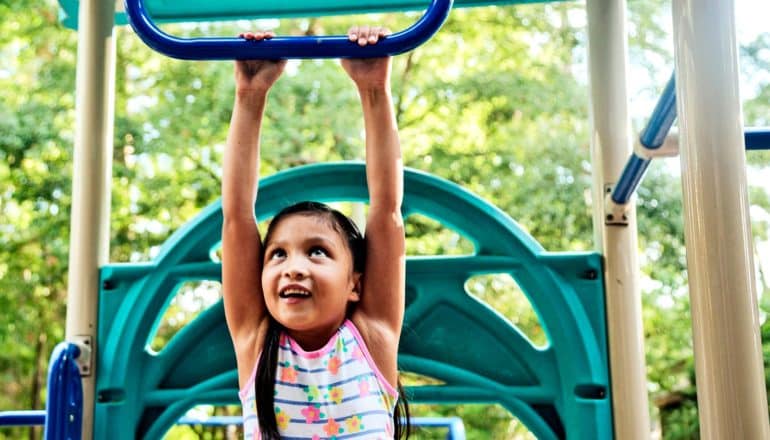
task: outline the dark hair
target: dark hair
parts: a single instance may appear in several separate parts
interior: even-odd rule
[[[293,215],[301,215],[318,217],[327,220],[330,224],[346,241],[352,254],[353,264],[353,271],[359,273],[363,273],[366,261],[366,254],[365,239],[356,224],[347,216],[325,204],[311,201],[304,201],[289,206],[283,209],[276,214],[271,221],[263,241],[263,252],[269,242],[276,227],[280,222]]]
[[[256,408],[261,434],[264,440],[280,440],[274,409],[274,397],[280,336],[285,328],[268,314],[269,324],[265,336],[262,352],[258,363],[255,381]],[[363,273],[366,261],[366,251],[365,240],[356,224],[347,216],[325,204],[311,201],[304,201],[289,206],[283,209],[274,216],[269,225],[262,246],[263,252],[269,242],[275,227],[283,220],[292,215],[300,215],[315,216],[327,219],[333,228],[342,235],[348,245],[352,255],[354,273]],[[410,432],[409,409],[400,380],[397,384],[399,397],[394,413],[394,439],[408,438]]]

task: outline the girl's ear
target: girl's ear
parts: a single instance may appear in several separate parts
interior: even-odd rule
[[[352,276],[352,281],[353,285],[352,287],[350,301],[359,302],[361,297],[363,283],[362,280],[362,274],[360,273],[354,272]]]

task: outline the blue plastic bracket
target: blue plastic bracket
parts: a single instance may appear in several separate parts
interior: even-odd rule
[[[364,58],[372,58],[398,54],[410,51],[430,39],[438,30],[446,19],[452,6],[452,0],[432,0],[424,15],[414,24],[406,30],[388,36],[374,45],[362,47],[348,40],[347,36],[332,36],[310,37],[277,36],[268,40],[254,41],[231,37],[179,38],[166,34],[157,27],[148,15],[143,0],[125,0],[125,9],[131,25],[140,38],[151,48],[172,58],[195,60],[270,59]]]

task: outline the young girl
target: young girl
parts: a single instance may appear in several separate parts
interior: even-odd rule
[[[224,161],[223,194],[222,268],[225,315],[235,348],[246,439],[390,439],[404,434],[397,408],[397,352],[405,305],[405,248],[401,206],[403,191],[402,159],[389,86],[390,58],[365,60],[343,59],[341,64],[357,87],[362,104],[366,133],[366,170],[370,200],[365,241],[352,220],[324,205],[309,201],[288,207],[274,217],[261,243],[254,212],[257,193],[261,122],[269,89],[282,72],[286,61],[235,61],[236,94]],[[389,32],[382,28],[354,27],[348,33],[351,44],[375,44]],[[244,33],[243,38],[257,41],[273,37],[271,32]]]

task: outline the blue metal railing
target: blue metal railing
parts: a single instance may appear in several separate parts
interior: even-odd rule
[[[46,410],[16,411],[0,412],[0,426],[35,426],[44,425],[44,438],[48,440],[80,440],[82,425],[82,411],[83,401],[81,376],[76,360],[81,354],[78,345],[62,342],[55,347],[50,359],[48,379],[48,392]]]
[[[83,397],[81,377],[79,369],[75,360],[81,354],[78,345],[64,342],[57,345],[52,353],[48,379],[48,396],[46,407],[45,439],[70,439],[77,440],[81,439]]]
[[[466,436],[463,421],[458,417],[414,417],[410,419],[412,427],[438,428],[444,428],[448,430],[446,440],[465,440]],[[33,410],[29,411],[12,411],[0,412],[0,426],[41,426],[46,424],[46,412],[42,410]],[[242,416],[218,416],[202,419],[185,416],[179,419],[177,424],[184,425],[219,426],[238,425],[242,424]],[[46,439],[80,439],[80,426],[78,422],[77,431],[59,434],[64,436],[56,437],[53,431],[46,430]],[[80,420],[79,415],[75,419]]]
[[[412,426],[420,427],[443,428],[448,428],[446,440],[465,440],[466,436],[463,422],[461,418],[457,417],[415,417],[410,419]]]
[[[650,150],[656,150],[662,146],[677,117],[675,83],[675,76],[673,73],[661,95],[647,125],[642,132],[639,139],[641,145]],[[649,166],[651,159],[642,157],[635,153],[631,154],[611,195],[611,199],[615,204],[623,205],[627,203],[638,188]],[[745,150],[770,150],[770,129],[764,128],[747,128],[744,132]]]
[[[466,440],[464,425],[462,419],[458,417],[411,417],[410,422],[413,427],[438,428],[444,428],[448,429],[446,440]],[[188,417],[183,417],[179,419],[177,423],[181,425],[222,426],[239,425],[242,423],[242,417],[238,416],[215,416],[203,419]]]
[[[646,126],[640,136],[640,142],[644,147],[654,150],[660,148],[663,144],[667,135],[676,119],[676,108],[675,77],[673,72],[660,97]],[[626,204],[639,186],[649,166],[651,159],[642,157],[636,154],[632,153],[611,195],[612,201],[621,205]]]
[[[0,412],[0,426],[41,426],[45,424],[45,410],[21,410],[19,411],[8,411]]]
[[[125,9],[131,25],[142,40],[151,48],[170,57],[191,60],[262,59],[278,59],[301,58],[305,59],[328,58],[369,58],[400,54],[411,50],[425,42],[438,30],[446,19],[452,6],[452,0],[432,0],[425,14],[410,28],[386,37],[375,45],[361,47],[349,41],[347,36],[295,37],[277,36],[268,40],[258,41],[250,41],[240,38],[180,38],[168,35],[159,29],[148,15],[143,0],[125,0]]]
[[[746,150],[770,150],[770,129],[766,128],[747,128],[744,132],[744,138]]]

